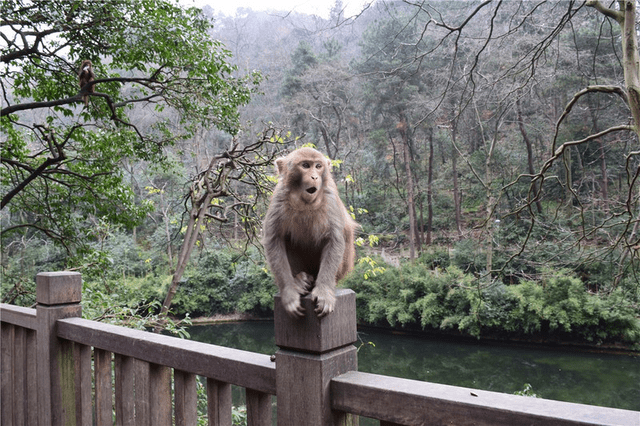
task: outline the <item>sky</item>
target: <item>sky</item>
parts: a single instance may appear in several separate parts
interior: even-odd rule
[[[275,10],[292,11],[303,13],[319,15],[324,18],[328,18],[329,12],[336,0],[180,0],[180,4],[187,6],[194,6],[202,8],[207,5],[213,8],[216,13],[219,12],[229,16],[235,16],[236,9],[239,7],[250,8],[255,11]],[[342,0],[345,8],[345,16],[348,17],[358,14],[371,0]]]

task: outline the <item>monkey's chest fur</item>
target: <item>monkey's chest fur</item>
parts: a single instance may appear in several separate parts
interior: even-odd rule
[[[330,233],[332,228],[327,218],[328,216],[326,211],[313,210],[297,210],[291,209],[288,220],[282,224],[285,238],[284,239],[287,257],[294,276],[301,272],[305,272],[317,278],[323,256],[323,251],[331,239]]]

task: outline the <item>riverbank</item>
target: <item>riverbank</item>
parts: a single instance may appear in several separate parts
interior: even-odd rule
[[[529,338],[508,338],[496,336],[484,336],[479,339],[473,336],[453,332],[404,329],[376,326],[358,323],[358,331],[374,330],[380,333],[386,333],[394,335],[421,337],[432,339],[440,339],[448,341],[453,341],[499,345],[522,348],[544,348],[556,350],[570,350],[582,352],[640,357],[640,349],[630,347],[620,343],[599,345],[582,342],[565,341],[541,336],[533,336]],[[230,314],[219,314],[212,316],[193,318],[191,321],[194,326],[244,322],[264,322],[273,321],[273,317],[262,317],[246,313],[234,313]]]
[[[273,317],[259,317],[251,314],[245,313],[233,313],[231,314],[217,314],[213,316],[200,317],[191,319],[192,325],[208,325],[224,323],[242,322],[249,321],[273,321]]]

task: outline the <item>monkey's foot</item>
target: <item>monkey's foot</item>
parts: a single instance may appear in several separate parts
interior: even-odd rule
[[[305,316],[305,311],[301,304],[300,295],[298,291],[297,285],[292,285],[287,287],[281,291],[281,301],[284,309],[290,316],[299,318]]]
[[[312,297],[316,302],[316,307],[315,312],[320,319],[333,311],[335,306],[336,300],[335,293],[332,287],[324,286],[318,286],[316,285],[311,293]]]

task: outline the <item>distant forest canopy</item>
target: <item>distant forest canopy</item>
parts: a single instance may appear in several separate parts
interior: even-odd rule
[[[539,280],[560,270],[581,280],[589,292],[603,295],[622,290],[626,306],[639,311],[640,202],[638,123],[640,116],[635,2],[617,2],[612,6],[591,1],[375,1],[355,16],[345,16],[342,0],[336,0],[328,19],[296,13],[239,9],[236,16],[223,16],[207,5],[201,11],[147,0],[108,3],[80,2],[64,11],[56,3],[9,0],[1,6],[2,16],[15,17],[2,23],[2,79],[2,301],[32,304],[33,274],[45,270],[71,268],[79,270],[106,295],[133,279],[160,278],[163,293],[202,273],[212,251],[233,248],[229,268],[235,268],[243,258],[263,266],[258,237],[274,179],[273,159],[293,148],[311,143],[334,161],[333,171],[344,201],[362,227],[359,256],[370,264],[360,272],[427,258],[434,269],[451,263],[473,277],[477,288]],[[92,59],[96,80],[86,108],[81,99],[88,89],[78,87],[77,68],[83,59]],[[28,31],[43,32],[43,39],[21,38]],[[247,266],[257,276],[262,270]]]

